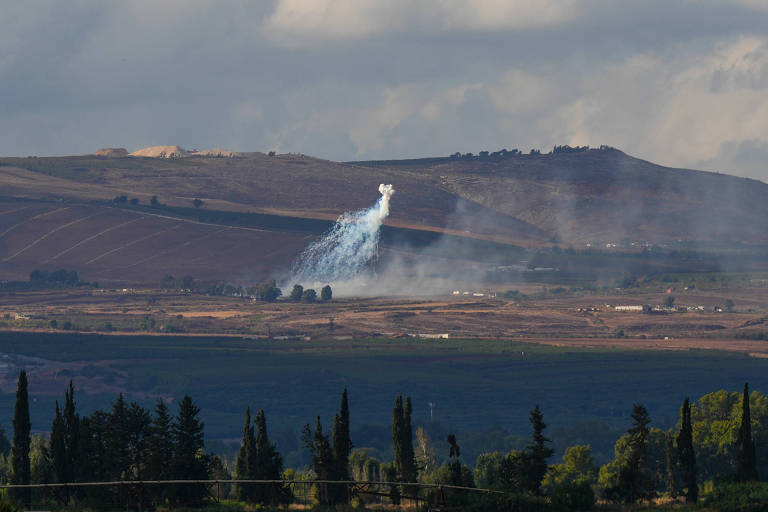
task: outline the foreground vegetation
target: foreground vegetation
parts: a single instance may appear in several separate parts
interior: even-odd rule
[[[413,429],[411,397],[398,396],[391,414],[392,461],[380,459],[353,445],[348,394],[345,389],[329,434],[324,431],[321,415],[303,429],[302,442],[310,458],[307,467],[285,468],[283,458],[268,435],[266,415],[260,408],[253,419],[247,407],[240,446],[233,461],[206,452],[200,410],[188,395],[180,400],[175,418],[164,401],[158,401],[153,413],[119,395],[108,411],[97,410],[87,416],[78,414],[72,382],[65,393],[62,408],[57,401],[49,436],[31,435],[27,372],[21,371],[17,382],[12,443],[0,435],[0,482],[7,484],[190,480],[189,484],[161,484],[126,496],[120,486],[63,488],[54,494],[28,488],[12,488],[4,491],[4,499],[18,505],[71,506],[101,509],[127,506],[180,508],[203,505],[210,499],[202,480],[260,480],[272,483],[240,483],[217,490],[218,498],[228,498],[244,504],[279,507],[298,500],[328,507],[352,503],[360,507],[385,501],[397,505],[417,500],[429,506],[446,504],[464,510],[592,510],[601,499],[601,508],[639,503],[652,510],[660,497],[667,508],[672,503],[716,511],[742,511],[765,510],[768,484],[758,481],[768,470],[768,398],[744,385],[743,393],[713,392],[694,402],[684,399],[677,427],[664,431],[650,427],[652,421],[644,405],[633,404],[630,427],[615,444],[613,460],[598,469],[589,445],[568,446],[560,463],[550,464],[553,451],[542,409],[537,404],[528,416],[532,433],[525,447],[504,453],[492,452],[480,455],[472,468],[462,460],[459,438],[453,434],[447,435],[448,457],[441,460],[429,435],[421,428]],[[351,493],[346,481],[373,482],[363,494]],[[299,487],[290,482],[312,482],[309,493],[295,494]],[[446,490],[419,486],[415,484],[445,484]],[[472,493],[473,487],[497,492]]]

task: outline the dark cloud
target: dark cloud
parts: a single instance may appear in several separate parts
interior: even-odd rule
[[[641,157],[676,166],[703,166],[766,180],[768,172],[760,166],[768,143],[768,50],[768,10],[756,1],[721,2],[698,0],[632,2],[517,0],[503,3],[477,0],[439,2],[304,0],[218,2],[180,1],[110,3],[91,1],[12,4],[0,21],[0,155],[86,153],[102,146],[139,147],[158,144],[301,152],[334,159],[407,157],[506,147],[549,149],[553,144],[612,144]]]

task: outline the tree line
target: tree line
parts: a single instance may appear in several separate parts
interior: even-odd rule
[[[0,480],[13,484],[156,480],[272,480],[272,484],[239,484],[225,490],[232,498],[255,505],[278,507],[296,501],[289,480],[314,480],[312,496],[318,504],[331,507],[350,502],[349,486],[332,482],[361,481],[380,482],[376,491],[396,505],[412,499],[428,499],[431,492],[413,484],[437,484],[504,491],[499,495],[456,493],[451,498],[455,506],[468,510],[524,510],[529,506],[537,510],[590,510],[598,497],[614,502],[635,503],[663,496],[695,504],[706,487],[710,504],[747,493],[759,500],[768,495],[768,485],[758,484],[760,467],[765,471],[766,431],[768,399],[745,384],[742,393],[714,392],[693,403],[685,397],[676,427],[667,432],[652,428],[650,416],[643,404],[634,404],[629,429],[615,444],[615,459],[598,469],[588,445],[568,446],[560,463],[549,463],[554,454],[542,411],[538,405],[529,413],[531,433],[527,447],[505,453],[493,452],[480,455],[472,469],[462,461],[459,438],[450,433],[445,440],[449,456],[440,463],[434,445],[422,427],[413,430],[411,397],[396,396],[392,412],[392,461],[380,460],[353,445],[348,390],[342,392],[339,409],[326,430],[320,416],[303,428],[302,441],[311,459],[307,468],[286,469],[276,445],[269,438],[265,411],[246,408],[239,451],[231,465],[226,459],[206,452],[200,410],[187,395],[180,400],[174,416],[165,401],[159,400],[152,411],[119,395],[109,410],[97,410],[88,415],[78,414],[73,383],[66,389],[61,405],[57,400],[49,439],[31,435],[27,373],[21,370],[18,378],[11,444],[0,435],[0,451],[11,449],[0,460]],[[202,484],[153,486],[153,492],[132,498],[143,508],[197,506],[207,502],[207,490]],[[67,487],[58,500],[90,508],[126,506],[126,499],[118,487]],[[34,501],[32,490],[14,488],[7,496],[16,504],[27,507]],[[366,497],[356,498],[364,506]]]

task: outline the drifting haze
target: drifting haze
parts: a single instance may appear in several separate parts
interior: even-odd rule
[[[703,168],[768,180],[768,12],[765,2],[692,0],[633,2],[584,0],[554,1],[435,0],[415,3],[398,0],[279,0],[274,2],[140,1],[114,3],[82,0],[75,2],[8,2],[0,19],[1,155],[89,153],[100,147],[122,146],[131,150],[159,144],[178,144],[186,148],[222,147],[238,150],[294,151],[337,160],[409,157],[517,147],[548,149],[555,144],[616,146],[632,154],[666,165]]]

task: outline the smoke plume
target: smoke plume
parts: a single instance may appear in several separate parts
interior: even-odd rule
[[[291,281],[311,285],[349,281],[359,276],[377,255],[380,235],[380,228],[384,220],[389,214],[389,201],[395,191],[392,185],[379,184],[381,196],[373,206],[367,209],[341,215],[331,230],[319,240],[312,243],[305,249],[294,264],[292,270],[293,277]]]

